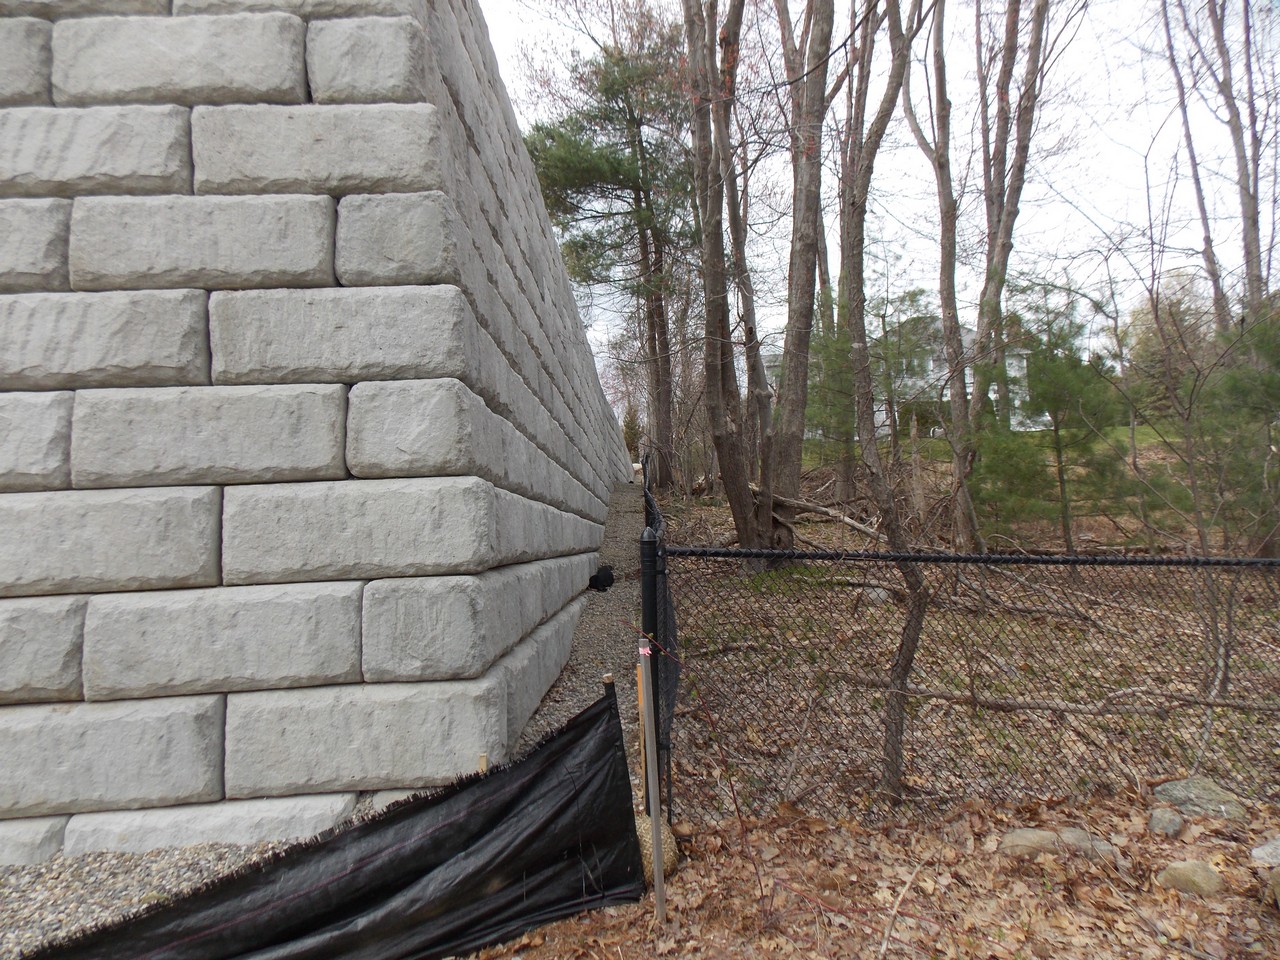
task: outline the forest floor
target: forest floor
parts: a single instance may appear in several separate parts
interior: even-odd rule
[[[721,764],[712,756],[676,757],[679,866],[666,882],[667,922],[656,922],[652,892],[639,904],[606,908],[539,928],[518,940],[477,953],[477,960],[538,960],[670,957],[1043,958],[1091,960],[1184,957],[1219,960],[1280,957],[1280,878],[1254,859],[1251,850],[1280,836],[1280,806],[1246,800],[1242,818],[1187,817],[1174,837],[1152,832],[1149,815],[1160,805],[1150,794],[1155,782],[1140,781],[1081,798],[1054,797],[1005,802],[971,799],[929,808],[906,806],[873,817],[817,815],[786,799],[751,817],[698,809],[699,798],[724,793]],[[1112,848],[1112,856],[1088,857],[1066,847],[1012,856],[1000,843],[1018,828],[1058,829],[1079,828]],[[724,540],[728,514],[720,507],[695,504],[668,511],[676,542]],[[1221,890],[1205,897],[1164,887],[1156,878],[1163,869],[1182,860],[1211,865],[1222,881]],[[833,522],[798,524],[806,543],[829,549],[860,549]],[[635,756],[633,727],[628,725],[629,754]]]

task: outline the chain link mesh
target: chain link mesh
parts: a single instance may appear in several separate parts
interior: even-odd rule
[[[712,821],[734,813],[765,816],[785,801],[832,819],[872,817],[886,805],[886,722],[891,672],[913,605],[904,569],[918,569],[924,586],[914,595],[925,611],[906,691],[899,797],[922,804],[949,803],[965,797],[1069,796],[1200,772],[1242,795],[1280,802],[1280,567],[1268,561],[1142,561],[1094,558],[910,557],[752,552],[671,547],[666,550],[667,576],[680,633],[683,678],[674,732],[676,815]]]

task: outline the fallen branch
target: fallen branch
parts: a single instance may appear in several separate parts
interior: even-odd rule
[[[838,511],[810,502],[781,496],[774,493],[772,497],[773,502],[792,509],[802,513],[812,513],[824,516],[841,523],[862,534],[880,543],[884,540],[884,535],[874,528],[859,522]],[[759,495],[760,491],[759,487],[752,484],[750,488],[753,494]]]
[[[926,865],[922,862],[916,866],[906,881],[893,906],[887,922],[877,956],[882,959],[887,952],[891,936],[903,902],[921,869]]]

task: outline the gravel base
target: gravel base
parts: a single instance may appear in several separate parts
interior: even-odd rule
[[[0,867],[0,958],[14,958],[44,943],[124,916],[157,901],[182,894],[269,855],[287,844],[276,843],[253,846],[210,844],[138,854],[97,853],[71,858],[58,857],[36,866]],[[616,585],[605,593],[588,591],[586,606],[575,633],[571,660],[528,724],[515,752],[520,754],[598,698],[602,691],[601,677],[611,672],[615,679],[629,755],[634,758],[638,729],[635,674],[640,587],[638,543],[643,527],[643,498],[640,484],[622,484],[615,488],[600,553],[601,563],[613,566]],[[366,801],[357,810],[357,817],[372,809]],[[638,790],[633,761],[633,788]]]

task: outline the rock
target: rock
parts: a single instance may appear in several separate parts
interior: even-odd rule
[[[1179,808],[1182,813],[1193,816],[1209,816],[1227,819],[1246,819],[1247,813],[1236,796],[1205,777],[1195,776],[1180,780],[1167,782],[1156,787],[1154,793],[1156,798]]]
[[[1251,853],[1254,861],[1259,864],[1269,867],[1280,867],[1280,836],[1252,849]]]
[[[1268,904],[1274,905],[1280,910],[1280,868],[1271,870],[1267,883],[1264,896],[1264,901]]]
[[[1058,830],[1058,837],[1061,844],[1073,852],[1081,854],[1090,859],[1115,859],[1117,855],[1116,848],[1110,843],[1094,836],[1080,828],[1069,827]]]
[[[1068,827],[1057,831],[1033,828],[1020,828],[1009,832],[1000,842],[999,852],[1011,857],[1030,858],[1042,853],[1060,853],[1065,851],[1082,855],[1091,859],[1102,858],[1114,859],[1117,852],[1113,845],[1090,834],[1086,831],[1078,828]]]
[[[1184,824],[1183,818],[1177,811],[1166,808],[1158,808],[1152,811],[1148,823],[1148,829],[1152,833],[1168,837],[1175,837],[1182,831]]]
[[[1224,884],[1216,869],[1210,864],[1200,861],[1180,861],[1170,865],[1158,874],[1156,879],[1161,886],[1205,897],[1216,895],[1224,890]]]

